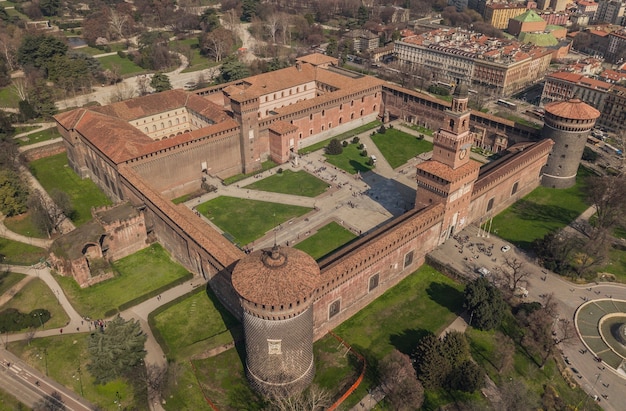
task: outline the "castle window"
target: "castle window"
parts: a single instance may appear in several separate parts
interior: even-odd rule
[[[328,317],[329,319],[333,317],[339,313],[340,311],[340,300],[336,300],[329,305],[328,313]]]
[[[325,110],[322,110],[322,115],[324,118],[325,114]]]
[[[177,126],[180,122],[179,118],[176,118],[176,121],[175,119]]]
[[[157,128],[156,129],[156,125],[153,125],[153,131],[155,132]]]
[[[342,124],[342,117],[340,117],[339,120],[339,124]]]
[[[332,129],[332,123],[331,121],[328,125],[329,130],[331,127]]]
[[[360,116],[363,116],[364,111],[362,108],[360,111]]]
[[[407,253],[404,258],[404,268],[405,268],[411,265],[413,261],[414,253],[414,251],[411,251]]]
[[[379,275],[378,273],[369,278],[369,282],[368,291],[370,292],[379,286]]]
[[[310,114],[309,119],[312,120],[313,120],[313,114]]]
[[[339,109],[340,110],[344,109],[343,108],[343,104],[340,104]]]
[[[308,130],[310,131],[310,135],[314,134],[313,133],[313,129]]]
[[[361,100],[362,103],[364,103],[364,101],[365,97],[363,96]]]
[[[373,112],[376,112],[377,107],[375,104],[373,107]]]
[[[147,127],[144,128],[145,132],[146,133],[150,132],[149,131]]]
[[[306,91],[307,89],[307,85],[304,85],[303,90]]]
[[[515,182],[512,188],[511,196],[512,195],[514,195],[518,190],[518,186],[519,182]]]
[[[354,100],[352,100],[350,104],[351,108],[354,104]]]
[[[350,119],[353,120],[354,118],[354,113],[351,113]]]
[[[282,340],[267,339],[268,345],[268,354],[271,355],[280,355],[282,354],[281,345]]]
[[[492,210],[494,203],[494,198],[491,198],[488,203],[486,211],[488,212]]]

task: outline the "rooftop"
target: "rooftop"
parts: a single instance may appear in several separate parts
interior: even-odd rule
[[[572,99],[568,101],[563,101],[553,102],[545,105],[545,111],[553,116],[576,120],[587,120],[596,119],[600,116],[600,112],[598,110],[578,99]]]

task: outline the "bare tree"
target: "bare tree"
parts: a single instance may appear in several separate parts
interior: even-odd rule
[[[327,390],[323,389],[316,385],[313,385],[305,391],[288,396],[283,395],[283,390],[279,389],[274,393],[269,393],[268,400],[272,410],[285,411],[296,411],[305,410],[309,411],[325,410],[330,404],[331,398],[330,394]]]
[[[167,367],[156,364],[146,364],[146,373],[147,385],[153,392],[160,393],[164,387],[166,382],[167,372]]]
[[[125,38],[126,28],[128,24],[128,15],[123,14],[118,12],[114,10],[110,10],[109,17],[109,25],[114,34],[119,38]]]
[[[139,95],[139,96],[143,96],[149,93],[150,88],[149,86],[150,82],[150,78],[144,75],[140,75],[142,76],[137,77],[136,81],[137,85],[137,91]]]
[[[515,379],[504,383],[500,389],[500,394],[502,401],[497,409],[499,411],[523,411],[536,408],[538,401],[536,396],[526,385],[521,379]]]
[[[511,290],[515,290],[518,286],[521,281],[526,279],[529,275],[529,272],[525,270],[524,262],[520,260],[516,257],[507,257],[502,265],[502,269],[501,271],[503,275],[507,281],[508,285]]]
[[[610,231],[623,221],[626,214],[626,178],[623,176],[603,176],[601,177],[591,177],[585,187],[587,198],[592,203],[596,210],[595,233],[594,240],[601,240],[606,231]]]
[[[229,52],[233,45],[233,35],[230,30],[220,27],[213,31],[204,35],[200,45],[203,51],[214,57],[215,61],[218,62]]]
[[[123,83],[119,83],[115,85],[115,89],[111,95],[110,99],[112,103],[123,101],[135,97],[135,90],[127,85]]]
[[[567,319],[559,319],[557,323],[557,338],[554,342],[558,344],[562,342],[565,343],[571,342],[577,335],[573,322]]]
[[[27,344],[29,347],[32,340],[33,340],[36,332],[36,330],[34,327],[30,327],[26,333],[26,338]]]
[[[379,368],[381,386],[386,394],[386,397],[394,409],[398,411],[403,410],[411,410],[421,407],[424,397],[424,391],[422,386],[417,379],[415,369],[409,356],[402,353],[397,350],[395,350],[381,361]]]
[[[513,358],[515,351],[515,346],[513,340],[508,336],[498,331],[495,336],[495,340],[493,358],[493,364],[501,375],[509,372],[513,364]]]
[[[27,101],[29,96],[28,91],[29,91],[28,87],[28,83],[26,79],[22,78],[17,78],[13,80],[10,86],[10,90],[21,100]]]
[[[280,15],[277,13],[271,13],[267,18],[263,25],[267,31],[271,39],[273,45],[276,43],[276,35],[279,29]]]

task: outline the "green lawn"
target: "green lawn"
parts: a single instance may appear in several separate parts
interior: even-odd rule
[[[581,167],[578,173],[576,185],[567,189],[555,189],[543,187],[538,187],[525,197],[493,218],[492,231],[500,237],[515,244],[523,249],[529,249],[535,239],[542,238],[548,233],[564,227],[580,215],[589,206],[585,201],[585,197],[581,190],[588,172]]]
[[[278,165],[271,160],[267,160],[261,164],[261,169],[245,174],[241,173],[227,178],[223,180],[224,185],[229,185],[242,180],[246,178],[263,172]]]
[[[41,259],[45,258],[49,255],[46,250],[32,245],[10,240],[4,238],[0,238],[0,256],[5,258],[0,260],[3,263],[19,265],[30,265],[38,263]]]
[[[22,125],[24,126],[19,126],[15,127],[15,135],[30,131],[34,130],[39,129],[42,127],[38,125]]]
[[[33,174],[39,181],[49,194],[54,188],[68,194],[75,212],[73,217],[73,221],[76,225],[80,225],[92,219],[91,208],[93,207],[112,204],[111,202],[99,188],[89,178],[81,179],[68,165],[67,155],[64,153],[36,160],[30,163],[30,169]]]
[[[8,230],[30,237],[43,238],[47,238],[46,234],[39,231],[39,230],[34,224],[29,213],[28,212],[17,216],[9,217],[5,218],[4,223]]]
[[[47,129],[31,134],[25,136],[19,137],[15,139],[20,146],[24,146],[37,143],[54,139],[62,137],[61,136],[56,127]]]
[[[0,297],[8,290],[16,284],[26,277],[26,275],[18,273],[4,271],[0,271]]]
[[[57,298],[54,294],[44,282],[44,281],[38,278],[34,278],[12,297],[12,299],[2,306],[2,309],[11,308],[17,309],[23,313],[28,313],[36,309],[41,308],[48,310],[51,315],[50,320],[43,324],[43,329],[50,329],[64,326],[69,320],[69,318],[59,303]]]
[[[334,331],[349,344],[366,357],[371,366],[382,359],[395,348],[404,353],[411,353],[419,340],[429,332],[438,334],[462,311],[463,287],[438,272],[428,265],[424,265],[415,272],[399,283],[338,327]],[[367,393],[367,389],[374,386],[372,377],[368,372],[368,376],[357,390],[348,399],[344,409],[348,409],[360,401]],[[442,405],[452,400],[444,395],[440,398],[430,399],[431,403],[440,401]]]
[[[86,368],[90,360],[87,348],[88,333],[83,334],[65,335],[42,338],[34,338],[29,345],[25,342],[9,343],[9,350],[43,373],[47,373],[52,379],[69,388],[78,394],[81,394],[81,382],[83,395],[86,399],[100,406],[101,409],[109,410],[116,399],[116,392],[120,395],[122,406],[126,409],[148,409],[144,396],[141,392],[138,398],[134,398],[133,389],[128,383],[121,379],[117,379],[104,385],[96,385]]]
[[[237,244],[246,245],[261,237],[273,228],[293,218],[306,214],[312,209],[297,206],[222,196],[196,206],[197,210],[228,234]]]
[[[331,139],[336,139],[340,141],[351,138],[361,133],[374,129],[378,127],[383,123],[377,120],[372,122],[362,125],[351,130],[337,135],[333,137],[328,139],[311,145],[299,150],[298,153],[303,154],[316,151],[323,148],[327,146]]]
[[[4,390],[0,389],[0,409],[10,411],[19,411],[29,409],[24,404],[20,402],[13,396]]]
[[[304,171],[300,171],[294,172],[290,170],[285,170],[280,174],[277,173],[271,176],[243,187],[250,189],[310,197],[316,197],[324,192],[328,189],[329,185],[325,182]]]
[[[515,114],[507,112],[501,111],[499,111],[495,113],[495,117],[496,116],[510,120],[523,125],[538,129],[539,129],[543,128],[541,124],[535,123],[524,118],[515,115]]]
[[[606,265],[598,270],[598,272],[605,273],[609,273],[614,275],[616,280],[623,283],[626,283],[626,251],[622,250],[612,247],[609,253],[609,258],[610,262]]]
[[[116,309],[122,304],[136,299],[140,300],[142,296],[150,297],[154,291],[180,280],[189,274],[186,269],[173,261],[167,253],[159,244],[155,243],[149,247],[117,261],[113,265],[117,277],[95,285],[81,289],[73,278],[57,276],[57,280],[74,307],[82,316],[88,316],[92,318],[104,318],[106,313]]]
[[[191,49],[192,57],[187,68],[184,69],[183,72],[191,72],[203,70],[220,64],[200,54],[199,44],[198,37],[188,38],[189,39],[176,40],[169,43],[170,48],[175,51],[178,50],[178,46],[189,46]]]
[[[315,234],[304,240],[296,244],[294,248],[301,250],[305,252],[315,259],[318,260],[333,251],[356,238],[357,236],[350,231],[346,229],[336,222],[331,222],[318,230]]]
[[[387,129],[384,134],[378,133],[372,136],[372,139],[385,158],[392,168],[396,168],[404,164],[410,159],[420,154],[427,152],[432,151],[433,147],[433,143],[395,129]]]
[[[225,309],[210,290],[200,286],[193,294],[169,304],[150,314],[150,325],[160,336],[160,340],[164,341],[167,358],[171,361],[181,362],[203,352],[232,342],[233,338],[229,330],[239,325],[238,321]],[[179,321],[184,317],[185,321]]]
[[[0,107],[18,108],[19,99],[17,95],[12,91],[10,86],[5,86],[7,87],[0,88]]]
[[[357,149],[357,144],[350,144],[346,147],[343,147],[343,152],[338,155],[333,155],[325,154],[327,162],[352,174],[356,174],[358,172],[366,172],[371,170],[374,168],[366,164],[369,159],[369,156],[361,156],[361,150]]]
[[[136,64],[127,58],[123,58],[115,54],[116,55],[111,55],[100,57],[98,59],[104,69],[111,69],[115,66],[120,68],[119,74],[122,76],[127,76],[147,72],[149,71],[141,67]]]

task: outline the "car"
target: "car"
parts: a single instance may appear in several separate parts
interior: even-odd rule
[[[476,272],[480,274],[481,277],[486,277],[490,275],[490,271],[485,267],[481,267],[476,270]]]
[[[187,90],[191,90],[195,89],[196,85],[196,83],[191,81],[184,84],[184,89]]]
[[[505,245],[501,247],[501,251],[504,253],[508,252],[511,248],[511,246],[509,245]]]

